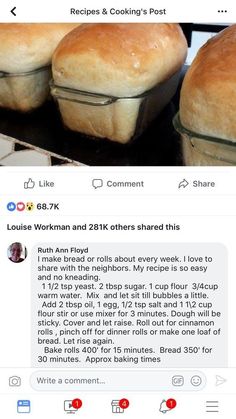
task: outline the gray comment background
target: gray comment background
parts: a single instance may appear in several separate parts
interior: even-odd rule
[[[222,244],[160,243],[58,243],[44,243],[34,247],[32,261],[32,367],[92,368],[118,368],[227,367],[227,252]]]

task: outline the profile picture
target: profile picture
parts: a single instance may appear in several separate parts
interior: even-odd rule
[[[27,255],[27,250],[25,246],[22,243],[18,242],[14,242],[9,246],[7,251],[9,260],[14,263],[20,263],[24,261],[26,259]]]

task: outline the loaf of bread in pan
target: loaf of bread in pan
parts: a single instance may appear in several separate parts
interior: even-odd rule
[[[186,41],[179,24],[125,24],[85,24],[75,29],[60,42],[53,56],[53,77],[55,85],[89,92],[122,98],[133,97],[141,94],[168,79],[181,68],[186,57],[187,47]],[[64,122],[70,128],[97,137],[105,137],[111,140],[126,143],[134,133],[141,100],[136,98],[131,100],[121,100],[111,105],[102,107],[78,104],[63,100],[58,100]]]
[[[2,23],[0,26],[0,107],[4,107],[16,110],[24,111],[28,111],[39,106],[44,102],[48,95],[49,89],[48,83],[51,76],[50,69],[30,75],[23,76],[23,74],[51,64],[52,55],[60,40],[70,31],[75,28],[79,24],[38,24]],[[1,73],[17,74],[13,77],[1,77]]]
[[[183,126],[191,131],[207,136],[211,136],[223,139],[236,140],[236,24],[222,31],[217,35],[210,39],[199,51],[186,75],[182,86],[180,102],[180,119]]]

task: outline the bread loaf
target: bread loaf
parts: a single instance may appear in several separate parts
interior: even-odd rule
[[[88,24],[82,25],[71,32],[60,42],[53,56],[53,75],[54,83],[58,86],[121,98],[133,98],[167,80],[181,68],[186,57],[187,47],[186,41],[179,24],[124,24]],[[134,133],[142,99],[122,99],[108,106],[93,106],[74,103],[59,99],[59,104],[64,122],[70,129],[82,132],[97,137],[105,137],[111,140],[126,143]]]
[[[0,26],[0,107],[4,107],[16,110],[24,111],[28,111],[39,106],[44,102],[48,95],[49,89],[49,81],[51,74],[49,69],[30,75],[24,74],[38,69],[50,65],[53,52],[61,39],[79,24],[38,24],[2,23]]]
[[[182,87],[180,101],[180,119],[183,126],[193,132],[204,135],[209,136],[236,141],[236,24],[222,31],[217,35],[210,39],[199,51],[185,77]]]

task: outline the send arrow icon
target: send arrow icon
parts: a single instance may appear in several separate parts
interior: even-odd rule
[[[16,7],[13,7],[10,12],[15,16],[16,16],[15,9],[16,11]]]
[[[218,386],[224,384],[227,380],[224,378],[218,375],[216,375],[216,384],[214,385]]]

